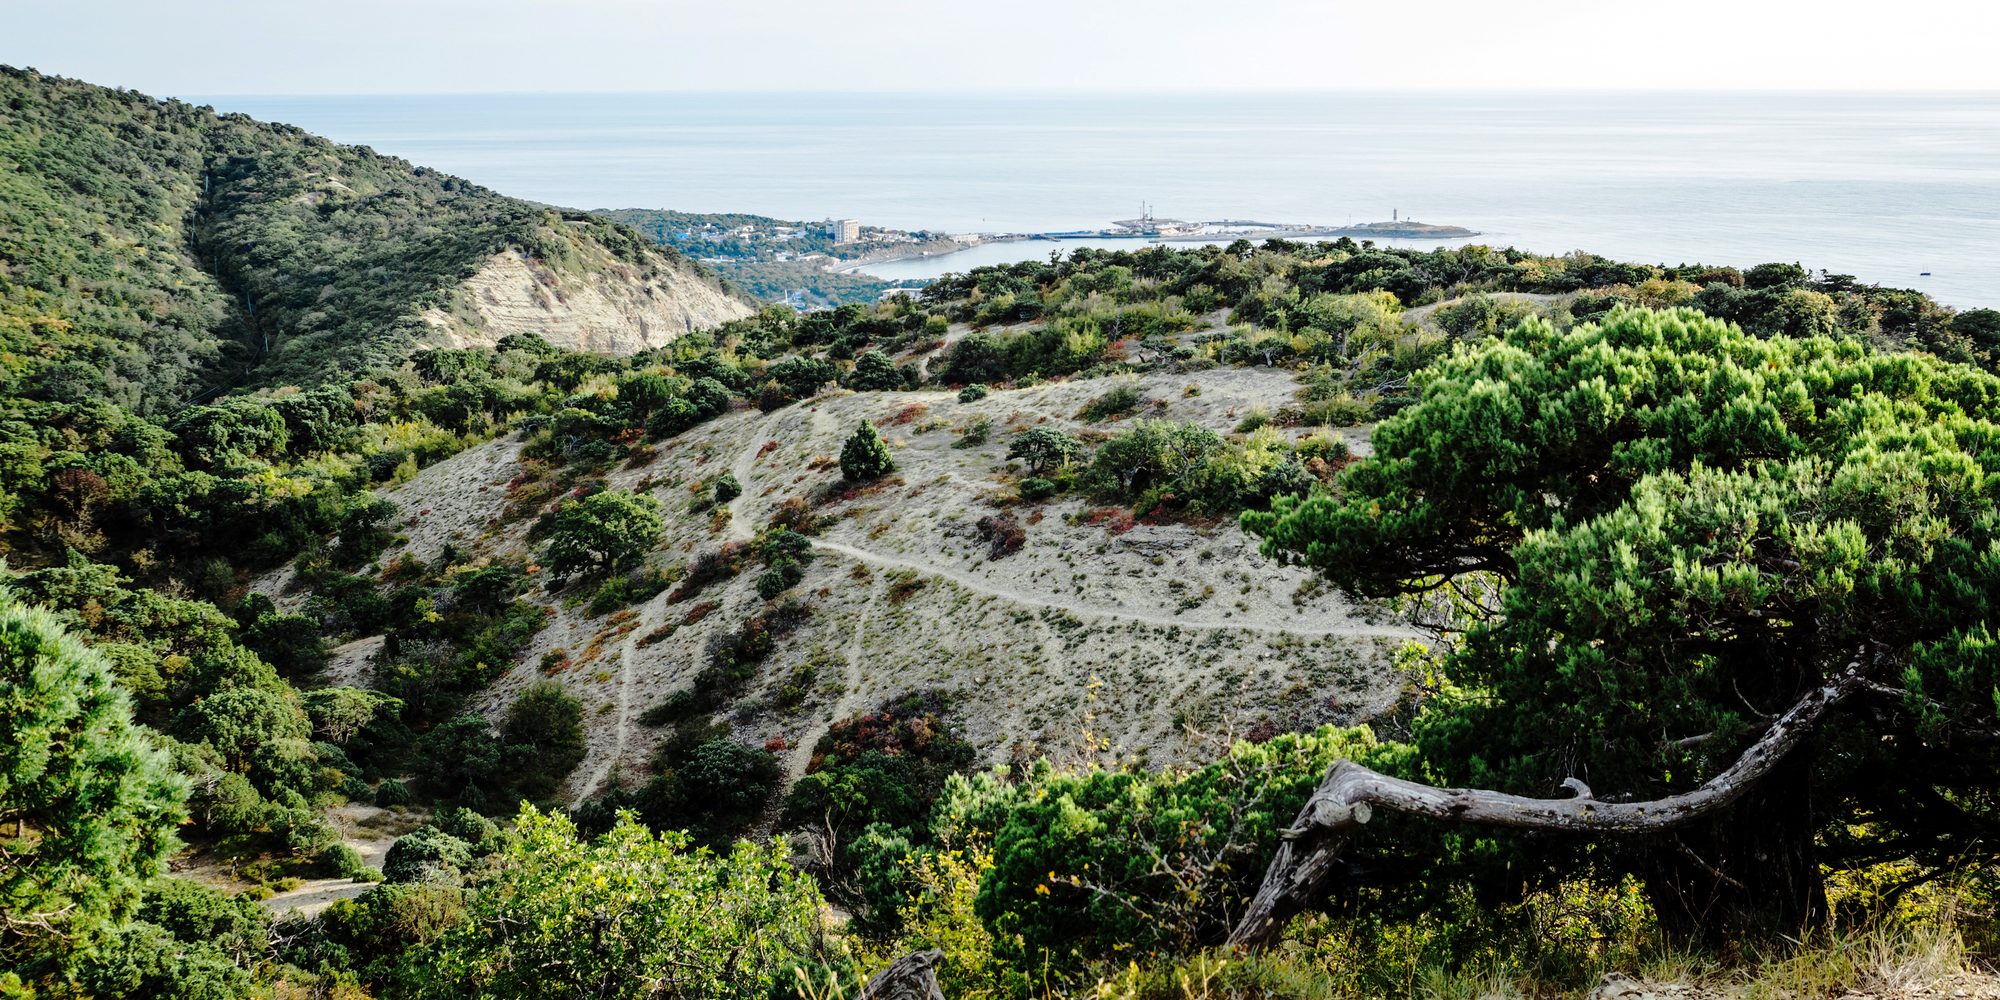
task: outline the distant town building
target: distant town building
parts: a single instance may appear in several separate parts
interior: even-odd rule
[[[837,220],[829,219],[825,224],[827,234],[836,244],[858,242],[861,236],[861,226],[857,219],[841,219]]]

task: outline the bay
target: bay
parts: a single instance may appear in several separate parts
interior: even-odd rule
[[[1162,217],[1340,225],[1400,217],[1478,229],[1481,241],[1555,254],[1582,249],[1620,259],[1740,265],[1787,260],[1885,285],[1918,288],[1954,306],[2000,306],[2000,94],[1339,92],[1082,95],[1077,96],[718,93],[195,98],[219,108],[286,122],[466,177],[511,195],[577,208],[636,207],[759,214],[798,219],[850,216],[868,224],[959,232],[1060,231],[1099,227],[1150,206]],[[892,277],[921,277],[991,261],[1046,256],[1052,245],[1028,241],[870,269]]]

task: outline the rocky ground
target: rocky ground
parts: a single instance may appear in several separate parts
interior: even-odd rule
[[[1808,988],[1805,983],[1789,989],[1784,982],[1757,981],[1740,985],[1693,985],[1681,983],[1656,983],[1617,973],[1607,975],[1596,989],[1587,994],[1587,1000],[1749,1000],[1761,997],[1798,999],[1821,997],[1850,1000],[2000,1000],[2000,980],[1989,974],[1954,970],[1915,971],[1905,975],[1872,976],[1858,988],[1836,987],[1829,991]]]

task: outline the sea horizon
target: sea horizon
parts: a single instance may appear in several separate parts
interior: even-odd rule
[[[961,233],[1091,230],[1150,206],[1159,216],[1189,219],[1244,218],[1332,227],[1402,217],[1478,230],[1475,242],[1556,254],[1582,250],[1627,261],[1743,266],[1782,260],[1891,287],[1917,288],[1955,307],[2000,306],[2000,91],[1463,91],[1389,90],[1088,93],[967,91],[946,94],[701,91],[439,95],[198,96],[186,99],[293,125],[452,173],[508,194],[577,209],[641,208],[748,213],[785,219],[856,218],[866,224]],[[1048,253],[1045,242],[869,269],[887,277],[916,277]]]

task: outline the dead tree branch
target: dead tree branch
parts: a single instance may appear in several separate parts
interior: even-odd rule
[[[1580,781],[1565,783],[1576,796],[1550,800],[1476,789],[1440,788],[1386,775],[1350,761],[1337,762],[1304,806],[1292,827],[1284,832],[1277,853],[1260,888],[1228,939],[1232,946],[1257,948],[1272,944],[1287,920],[1317,899],[1344,842],[1380,808],[1454,823],[1567,833],[1643,833],[1676,828],[1722,810],[1739,799],[1806,737],[1831,708],[1867,684],[1863,674],[1868,658],[1865,650],[1841,673],[1805,694],[1729,767],[1691,791],[1651,801],[1609,802],[1593,798]]]

